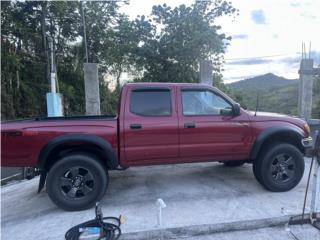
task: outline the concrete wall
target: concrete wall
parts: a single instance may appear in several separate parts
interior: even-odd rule
[[[23,168],[11,167],[1,167],[1,185],[7,183],[8,181],[15,180],[19,180],[23,179]]]
[[[212,86],[213,81],[212,68],[212,62],[208,60],[202,60],[200,63],[200,83],[210,85],[208,86]]]
[[[309,119],[311,118],[312,106],[312,97],[313,81],[314,75],[312,74],[313,70],[313,59],[302,59],[300,65],[300,69],[299,74],[300,72],[299,87],[298,108],[300,117],[305,119]]]
[[[86,115],[100,115],[100,96],[99,89],[98,68],[98,64],[94,63],[85,63],[84,66],[84,73],[85,89],[86,109]]]

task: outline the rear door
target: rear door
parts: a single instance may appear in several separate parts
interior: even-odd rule
[[[179,113],[180,147],[180,157],[186,161],[228,160],[241,159],[245,159],[248,155],[250,144],[250,135],[249,121],[247,115],[242,112],[239,116],[232,116],[232,103],[221,94],[213,89],[209,88],[183,88],[178,92]]]
[[[126,162],[130,165],[150,164],[159,163],[173,162],[177,160],[179,148],[178,145],[178,123],[175,99],[175,87],[139,87],[133,85],[128,89],[125,108],[125,119],[123,124],[124,128],[124,145]]]

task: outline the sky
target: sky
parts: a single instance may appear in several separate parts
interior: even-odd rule
[[[271,72],[271,73],[291,79],[299,78],[298,73],[301,56],[301,49],[302,42],[305,42],[308,57],[309,45],[311,41],[311,56],[315,61],[315,67],[320,63],[320,0],[231,0],[233,6],[239,10],[239,16],[234,18],[226,17],[218,18],[216,24],[223,26],[221,32],[225,33],[233,38],[230,45],[226,50],[224,69],[224,82],[228,83]],[[129,5],[122,7],[122,11],[128,14],[132,19],[139,15],[149,15],[153,5],[156,5],[165,3],[173,8],[181,4],[190,5],[196,1],[192,0],[129,0]]]

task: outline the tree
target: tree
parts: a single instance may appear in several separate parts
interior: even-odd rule
[[[198,82],[199,61],[203,59],[208,59],[213,61],[214,71],[219,75],[221,68],[221,62],[225,47],[231,39],[224,34],[219,32],[221,27],[214,24],[216,19],[223,15],[233,15],[236,11],[228,2],[220,1],[210,2],[199,4],[195,4],[190,7],[183,5],[173,8],[165,4],[161,6],[154,6],[150,18],[146,20],[144,16],[136,19],[135,22],[136,29],[143,27],[150,29],[150,34],[143,36],[140,46],[136,52],[137,63],[143,70],[143,76],[135,81],[175,82]],[[158,30],[157,26],[162,26]]]
[[[137,48],[140,41],[139,36],[133,29],[133,22],[129,21],[128,17],[122,13],[116,20],[116,24],[113,29],[112,36],[112,42],[108,43],[109,48],[105,47],[102,53],[103,58],[109,60],[105,63],[109,66],[105,70],[109,73],[116,76],[116,82],[117,88],[120,88],[120,79],[123,72],[129,73],[135,71],[134,64],[135,61],[134,54],[135,49]]]
[[[58,87],[64,98],[64,110],[66,115],[78,115],[84,113],[84,97],[83,70],[84,51],[79,39],[82,35],[79,6],[79,2],[61,1],[51,1],[47,2],[27,1],[21,2],[14,1],[10,2],[1,2],[2,28],[1,46],[2,70],[1,74],[2,84],[1,92],[2,96],[2,119],[22,118],[46,115],[46,104],[45,95],[48,90],[48,71],[46,67],[46,47],[45,36],[49,34],[54,40],[55,46]],[[117,9],[117,4],[102,2],[88,2],[86,9],[88,13],[87,18],[89,23],[88,32],[93,37],[89,39],[90,57],[94,60],[103,63],[106,56],[99,58],[105,48],[111,40],[112,25],[118,16]]]
[[[1,54],[1,69],[2,67],[1,76],[2,86],[1,90],[2,98],[2,107],[1,111],[2,119],[13,118],[18,118],[30,116],[36,116],[45,110],[45,99],[46,85],[41,78],[44,74],[43,55],[41,49],[41,34],[39,34],[40,26],[39,22],[40,20],[40,2],[1,2],[2,14],[1,26],[2,32],[1,45],[2,49]]]
[[[95,1],[87,1],[84,6],[89,57],[89,61],[99,63],[99,72],[102,113],[115,113],[117,106],[117,98],[120,92],[120,80],[123,73],[132,73],[137,81],[186,82],[196,82],[198,78],[199,61],[203,59],[213,59],[215,72],[219,78],[220,84],[223,88],[220,71],[224,50],[230,39],[221,33],[221,27],[215,24],[215,19],[223,15],[232,15],[236,11],[227,1],[217,0],[210,3],[195,4],[190,7],[183,5],[172,9],[166,5],[154,6],[150,17],[139,16],[131,22],[126,15],[119,12],[119,4],[115,2]],[[48,75],[46,36],[51,36],[54,40],[56,56],[56,66],[58,89],[63,95],[64,109],[65,115],[79,115],[84,113],[85,104],[83,75],[84,49],[82,39],[83,34],[79,1],[15,1],[7,2],[1,1],[2,30],[1,47],[2,69],[1,74],[2,86],[1,91],[2,119],[9,119],[42,116],[46,115],[46,102],[45,95],[49,88]],[[111,92],[104,77],[106,73],[115,75],[117,80],[117,87],[115,91]]]

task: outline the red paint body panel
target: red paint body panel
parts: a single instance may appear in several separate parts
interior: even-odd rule
[[[117,153],[118,146],[117,141],[117,120],[102,119],[96,120],[82,120],[46,120],[42,121],[30,120],[7,123],[2,124],[1,132],[14,132],[18,131],[22,133],[22,135],[17,137],[7,136],[2,134],[1,152],[2,166],[36,166],[41,149],[50,141],[56,137],[66,134],[92,134],[100,137],[109,142]]]
[[[209,159],[220,160],[246,159],[248,158],[252,143],[252,137],[248,115],[244,111],[238,116],[222,116],[218,115],[208,116],[184,116],[183,112],[181,91],[177,91],[177,99],[179,122],[180,150],[180,157],[186,159],[196,159],[199,161],[205,161]],[[184,125],[190,123],[195,124],[195,128],[185,128]],[[187,87],[183,87],[183,89],[198,89],[198,86],[189,86]],[[207,87],[209,91],[211,87]]]
[[[64,118],[37,120],[28,120],[2,123],[2,137],[1,150],[2,166],[37,166],[38,159],[40,151],[54,138],[67,134],[86,134],[98,136],[110,143],[118,159],[120,165],[124,167],[160,164],[228,160],[240,160],[247,159],[256,138],[264,129],[275,126],[290,126],[295,128],[307,137],[308,133],[304,129],[305,121],[297,118],[276,114],[259,113],[255,115],[242,109],[239,116],[184,116],[182,112],[181,88],[198,88],[210,89],[231,102],[233,101],[218,90],[210,87],[196,84],[154,83],[137,83],[135,84],[126,84],[123,88],[120,96],[118,117],[112,118],[103,116],[94,118],[87,117],[79,118]],[[171,93],[172,111],[170,116],[152,117],[139,116],[130,112],[129,106],[132,89],[141,88],[160,88],[168,88]],[[195,128],[185,128],[184,123],[195,123]],[[130,124],[140,124],[142,129],[131,129]]]
[[[122,130],[124,133],[125,161],[129,166],[131,162],[137,164],[150,161],[162,161],[162,159],[179,158],[178,126],[177,115],[175,105],[172,106],[172,116],[150,117],[140,116],[130,112],[129,104],[125,104],[124,116],[125,116]],[[169,87],[171,94],[171,102],[175,103],[175,90],[173,87]],[[131,91],[134,85],[131,85],[126,89],[127,93],[127,103],[129,103]],[[140,129],[130,129],[130,124],[141,124],[142,128]]]

